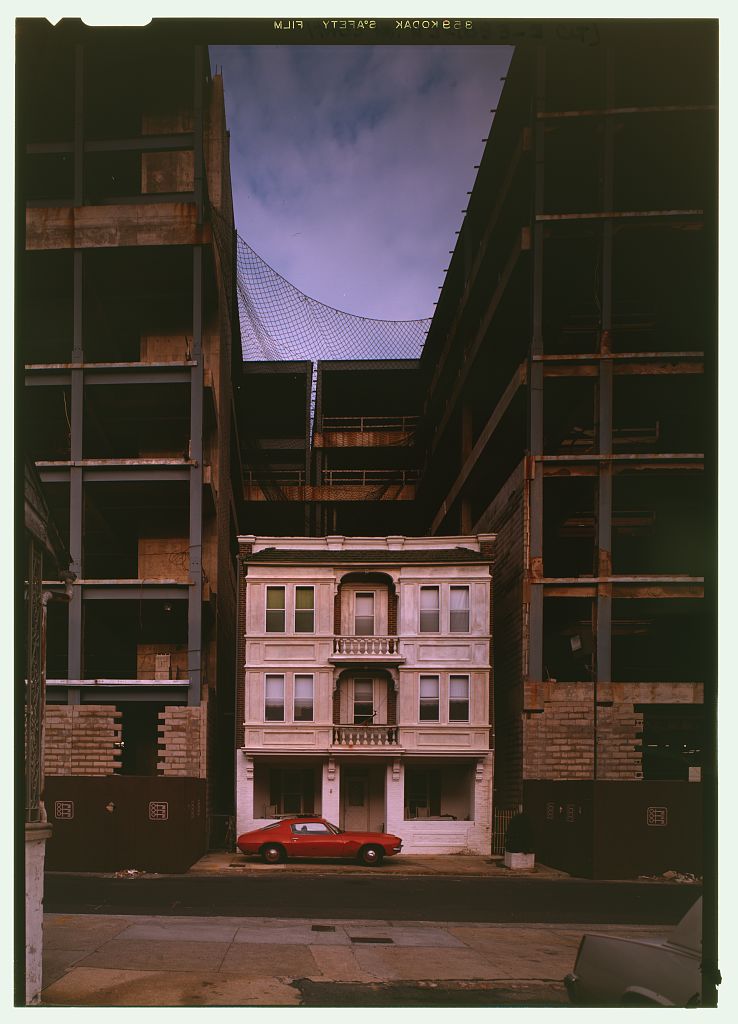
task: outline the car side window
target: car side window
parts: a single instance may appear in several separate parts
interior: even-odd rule
[[[309,822],[301,824],[291,824],[291,832],[298,835],[313,834],[330,834],[329,830],[325,824],[318,822]]]

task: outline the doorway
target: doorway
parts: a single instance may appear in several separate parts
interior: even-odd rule
[[[362,766],[344,766],[341,771],[340,804],[341,827],[348,831],[384,831],[385,819],[385,777],[386,769],[384,764],[368,765]]]

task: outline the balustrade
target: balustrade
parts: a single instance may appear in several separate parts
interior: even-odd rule
[[[334,655],[357,656],[399,656],[399,642],[397,637],[369,636],[341,636],[334,638],[333,649]]]
[[[398,746],[398,726],[372,725],[338,725],[333,727],[333,738],[332,742],[334,746],[348,747],[352,746],[365,747],[375,747]]]

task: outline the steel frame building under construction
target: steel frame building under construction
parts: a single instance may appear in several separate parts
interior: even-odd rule
[[[67,619],[61,605],[49,616],[48,769],[67,777],[141,774],[154,781],[210,779],[209,816],[232,813],[236,535],[497,535],[494,586],[495,810],[507,813],[522,805],[535,819],[540,859],[576,874],[606,877],[702,868],[702,808],[713,801],[715,420],[710,406],[716,359],[716,23],[696,21],[593,22],[563,39],[555,23],[521,23],[513,58],[425,345],[412,348],[429,325],[416,323],[396,351],[327,345],[321,353],[272,350],[280,322],[260,322],[235,250],[220,79],[209,75],[203,46],[167,42],[162,35],[76,28],[65,37],[39,24],[19,39],[19,130],[24,161],[25,253],[20,261],[19,333],[27,386],[24,410],[29,445],[78,575]],[[239,304],[242,334],[266,345],[242,364],[237,348]],[[200,790],[183,791],[172,802],[196,816]],[[169,799],[152,791],[147,801],[158,814]],[[148,823],[140,842],[156,846]]]

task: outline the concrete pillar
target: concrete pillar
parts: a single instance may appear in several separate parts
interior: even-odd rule
[[[322,816],[335,825],[340,825],[340,767],[332,758],[328,758],[322,765],[322,785],[321,800]]]
[[[236,836],[253,828],[254,816],[254,771],[253,758],[248,756],[242,751],[237,751],[236,764]]]
[[[45,822],[25,824],[25,948],[26,970],[26,1005],[39,1005],[42,986],[43,908],[44,863],[46,842],[51,835],[51,826]]]
[[[396,758],[389,762],[386,769],[385,792],[385,803],[386,807],[385,822],[385,831],[402,837],[403,833],[404,811],[404,764],[400,758]]]
[[[474,830],[475,836],[476,853],[486,855],[491,852],[493,819],[492,807],[493,793],[493,771],[494,759],[492,753],[478,761],[475,772],[474,791],[474,818],[476,825]]]

